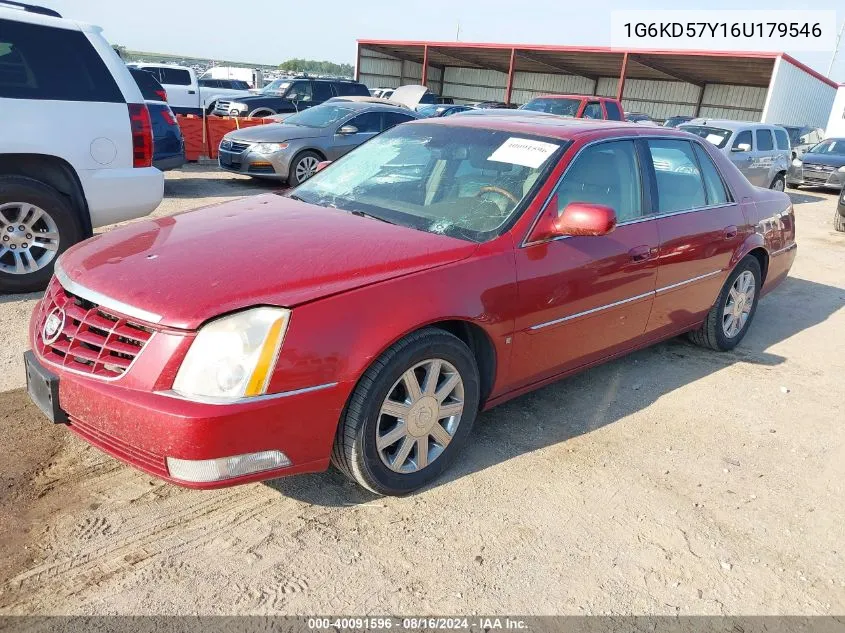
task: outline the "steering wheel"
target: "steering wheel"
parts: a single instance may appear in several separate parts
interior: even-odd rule
[[[479,197],[485,193],[497,193],[507,198],[515,204],[517,204],[519,201],[514,195],[505,189],[495,186],[485,186],[481,187],[475,197]]]

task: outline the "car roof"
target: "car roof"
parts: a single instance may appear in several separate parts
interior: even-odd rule
[[[444,125],[452,127],[466,127],[550,137],[565,140],[573,140],[581,136],[585,136],[617,130],[625,135],[636,136],[648,135],[650,130],[660,130],[659,135],[675,135],[689,138],[690,134],[671,128],[646,127],[633,123],[618,121],[571,118],[552,115],[544,116],[490,113],[483,116],[469,116],[457,115],[450,117],[420,120],[408,123],[412,125]]]
[[[533,98],[554,99],[579,99],[602,100],[614,99],[611,97],[594,95],[572,94],[544,94]]]
[[[698,125],[710,127],[718,127],[732,131],[750,129],[770,129],[782,127],[774,124],[754,122],[719,119],[715,119],[701,117],[690,120],[685,124],[692,125]]]
[[[314,106],[316,108],[324,105],[340,107],[351,111],[366,110],[393,111],[408,114],[413,113],[409,108],[398,105],[387,103],[368,101],[357,101],[345,100],[342,96],[340,99],[325,102]]]

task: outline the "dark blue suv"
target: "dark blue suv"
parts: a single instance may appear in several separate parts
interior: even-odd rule
[[[181,131],[174,114],[167,103],[166,91],[155,77],[145,70],[129,67],[130,72],[140,89],[149,112],[152,125],[153,137],[153,166],[162,171],[172,170],[180,167],[186,162],[184,150],[184,141]]]

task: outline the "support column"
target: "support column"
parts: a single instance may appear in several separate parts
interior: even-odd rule
[[[624,54],[622,66],[618,82],[616,99],[621,102],[623,96],[626,74],[628,59],[628,54],[626,51]]]
[[[428,44],[424,44],[424,51],[421,84],[427,87],[428,73],[428,52],[429,48]]]
[[[356,61],[355,70],[355,80],[360,82],[360,74],[361,52],[361,48],[360,43],[357,43]]]
[[[515,48],[511,48],[509,67],[505,96],[505,103],[509,105],[511,101],[513,82],[515,59]]]
[[[697,102],[694,114],[696,118],[700,117],[700,112],[703,102],[706,87],[707,83],[700,85],[700,93]]]

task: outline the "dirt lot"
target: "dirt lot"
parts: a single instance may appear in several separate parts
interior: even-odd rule
[[[373,498],[333,471],[212,492],[192,492],[155,481],[91,448],[60,427],[50,426],[26,400],[20,361],[33,296],[0,298],[0,422],[6,446],[0,494],[0,613],[101,614],[192,613],[382,613],[421,614],[486,612],[532,614],[841,614],[845,609],[845,399],[841,383],[845,368],[845,235],[832,231],[833,195],[806,190],[795,195],[800,249],[790,280],[761,303],[747,339],[732,353],[716,355],[675,339],[518,399],[482,416],[462,457],[444,479],[421,493],[401,499]],[[210,167],[170,175],[160,215],[269,188],[221,175]]]

